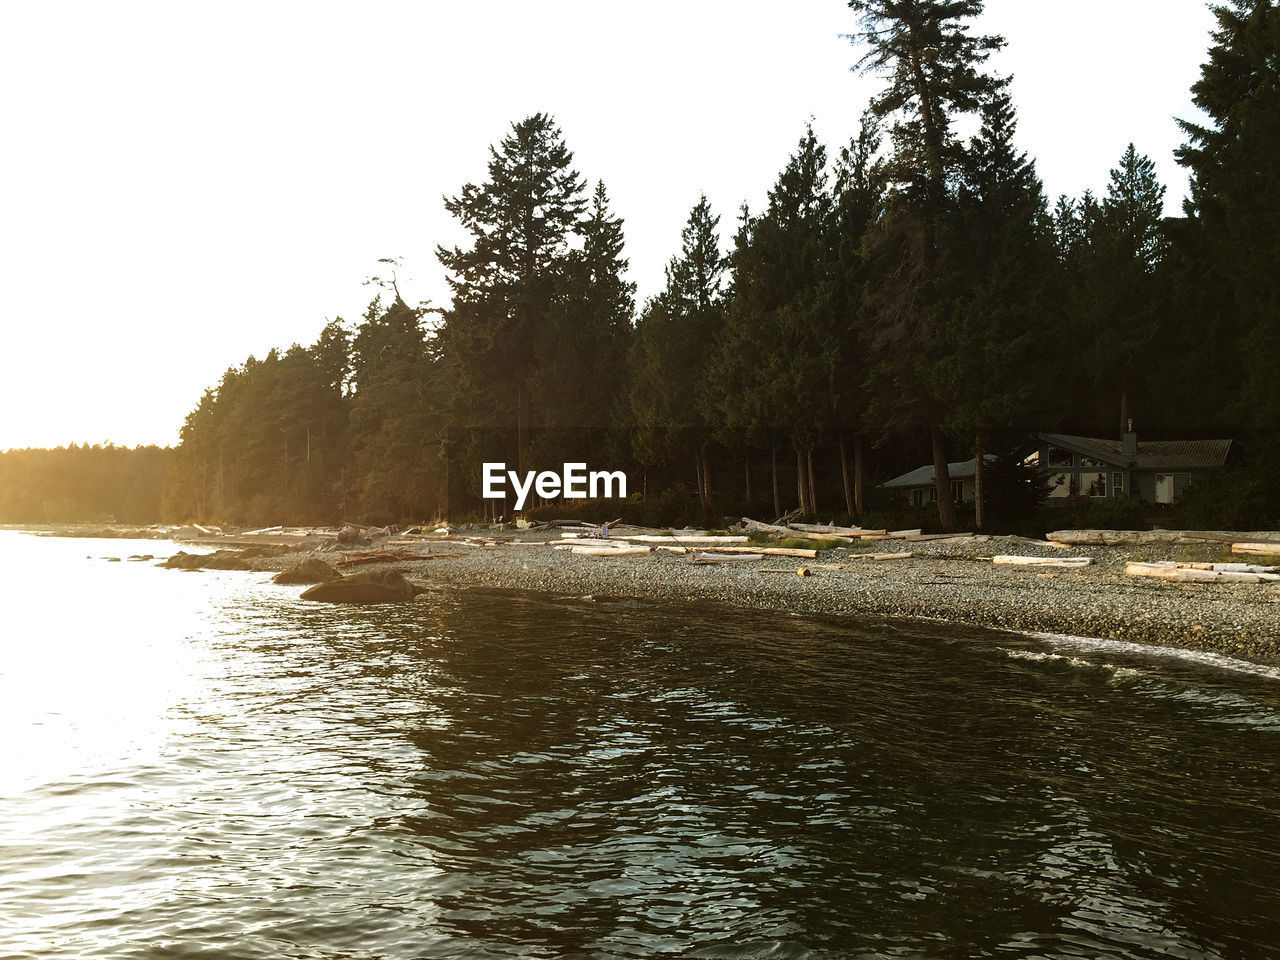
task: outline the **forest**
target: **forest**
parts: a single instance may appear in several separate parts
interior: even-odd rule
[[[1117,156],[1104,193],[1046,198],[1033,159],[1020,149],[1009,83],[986,66],[1003,39],[973,32],[981,0],[851,0],[855,66],[884,79],[852,142],[826,146],[806,127],[760,207],[722,225],[706,195],[696,198],[665,272],[665,289],[640,305],[627,275],[624,229],[602,180],[583,177],[553,116],[540,113],[518,120],[490,150],[486,171],[444,201],[468,240],[435,251],[447,274],[452,301],[441,309],[402,298],[393,261],[381,262],[374,296],[359,321],[331,320],[311,342],[247,359],[202,393],[172,450],[95,448],[0,453],[0,520],[192,520],[252,525],[510,516],[511,504],[480,498],[481,463],[499,460],[524,473],[576,461],[629,474],[630,502],[594,509],[652,523],[705,522],[746,512],[855,520],[901,512],[876,485],[897,473],[932,462],[938,496],[926,521],[937,528],[1015,526],[1037,508],[1039,485],[1018,463],[1038,431],[1117,438],[1130,422],[1151,439],[1231,438],[1240,455],[1230,470],[1187,495],[1184,520],[1238,529],[1280,525],[1280,8],[1268,0],[1234,0],[1216,7],[1212,46],[1191,95],[1208,120],[1179,120],[1185,139],[1177,155],[1192,185],[1181,216],[1165,217],[1165,187],[1137,144]],[[996,458],[975,506],[952,503],[948,462]],[[98,480],[76,483],[63,474],[82,470]]]

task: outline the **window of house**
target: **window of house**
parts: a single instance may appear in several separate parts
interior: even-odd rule
[[[1060,473],[1053,476],[1049,479],[1049,498],[1066,498],[1071,495],[1070,482],[1070,476],[1065,473]]]
[[[1040,462],[1041,458],[1038,450],[1025,457],[1021,464],[1027,467],[1036,468],[1040,466]]]
[[[1072,453],[1059,447],[1049,446],[1047,450],[1047,460],[1049,466],[1072,466],[1074,462]]]
[[[952,480],[950,484],[952,502],[958,504],[963,502],[963,481],[959,480]]]
[[[1124,494],[1124,476],[1122,472],[1113,472],[1111,480],[1112,486],[1112,497],[1122,497]]]
[[[924,490],[917,489],[912,491],[911,496],[912,505],[915,507],[921,507],[925,505]]]
[[[1099,473],[1088,472],[1080,474],[1080,489],[1083,495],[1091,497],[1107,497],[1107,481],[1105,473]]]
[[[1103,467],[1108,466],[1104,462],[1096,459],[1082,456],[1080,459],[1080,466],[1085,467]]]

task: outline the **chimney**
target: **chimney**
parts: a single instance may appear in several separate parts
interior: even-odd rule
[[[1133,428],[1133,420],[1129,419],[1127,423],[1127,429],[1122,438],[1123,442],[1123,449],[1130,462],[1136,461],[1138,452],[1137,435]]]

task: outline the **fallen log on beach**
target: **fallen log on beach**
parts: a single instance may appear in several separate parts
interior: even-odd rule
[[[1005,565],[1071,569],[1087,566],[1093,563],[1092,557],[1078,557],[1050,558],[1015,555],[999,555],[991,557],[994,565]]]
[[[1130,562],[1126,564],[1126,575],[1151,577],[1174,582],[1211,582],[1244,583],[1280,582],[1280,573],[1270,572],[1276,569],[1244,564],[1185,564],[1166,561],[1154,563]]]
[[[743,517],[740,521],[744,529],[773,534],[784,537],[794,537],[802,539],[836,542],[846,544],[854,543],[859,537],[882,534],[886,531],[867,530],[847,535],[812,531],[799,527],[790,527],[764,523]]]
[[[374,563],[395,562],[413,562],[434,559],[460,557],[464,555],[460,553],[444,553],[428,554],[412,553],[402,550],[389,550],[381,549],[369,553],[355,554],[345,554],[333,564],[340,569],[350,567]]]
[[[719,547],[715,546],[705,547],[664,546],[656,548],[664,551],[676,553],[719,554],[757,554],[769,556],[783,556],[810,559],[815,559],[818,553],[817,549],[791,548],[747,547],[729,546]]]
[[[1280,552],[1280,532],[1272,531],[1242,532],[1238,531],[1130,530],[1067,529],[1049,532],[1045,535],[1047,540],[1057,544],[1068,544],[1078,546],[1135,546],[1176,544],[1247,543],[1269,544],[1274,548],[1273,552]]]
[[[859,538],[864,537],[885,535],[887,531],[883,529],[876,530],[857,527],[837,527],[833,525],[822,525],[799,523],[792,523],[790,529],[803,532],[807,534],[828,534],[843,537]]]
[[[1237,542],[1232,544],[1231,549],[1233,553],[1266,555],[1271,556],[1280,556],[1280,542]]]

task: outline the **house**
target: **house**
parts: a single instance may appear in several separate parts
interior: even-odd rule
[[[1037,435],[1037,448],[1023,459],[1023,463],[1040,469],[1051,484],[1047,504],[1061,507],[1081,498],[1129,498],[1157,504],[1173,503],[1181,497],[1192,482],[1226,465],[1232,440],[1172,441],[1140,441],[1131,429],[1118,440],[1045,433]],[[933,465],[929,464],[882,483],[881,487],[898,492],[914,507],[936,502]],[[948,464],[953,502],[968,503],[975,499],[974,459]],[[995,458],[988,455],[985,462],[992,463]]]
[[[1130,498],[1158,504],[1168,504],[1180,499],[1192,482],[1225,466],[1232,444],[1231,440],[1175,441],[1140,441],[1131,429],[1118,440],[1045,433],[1038,436],[1039,447],[1023,462],[1040,468],[1051,484],[1048,504],[1067,504],[1074,498]]]
[[[934,483],[934,468],[931,463],[894,478],[881,484],[882,488],[898,492],[913,506],[923,506],[937,502],[936,489]],[[975,499],[975,459],[947,464],[950,478],[952,499],[956,503],[969,503]],[[988,455],[983,461],[988,464],[993,463],[996,457]]]

